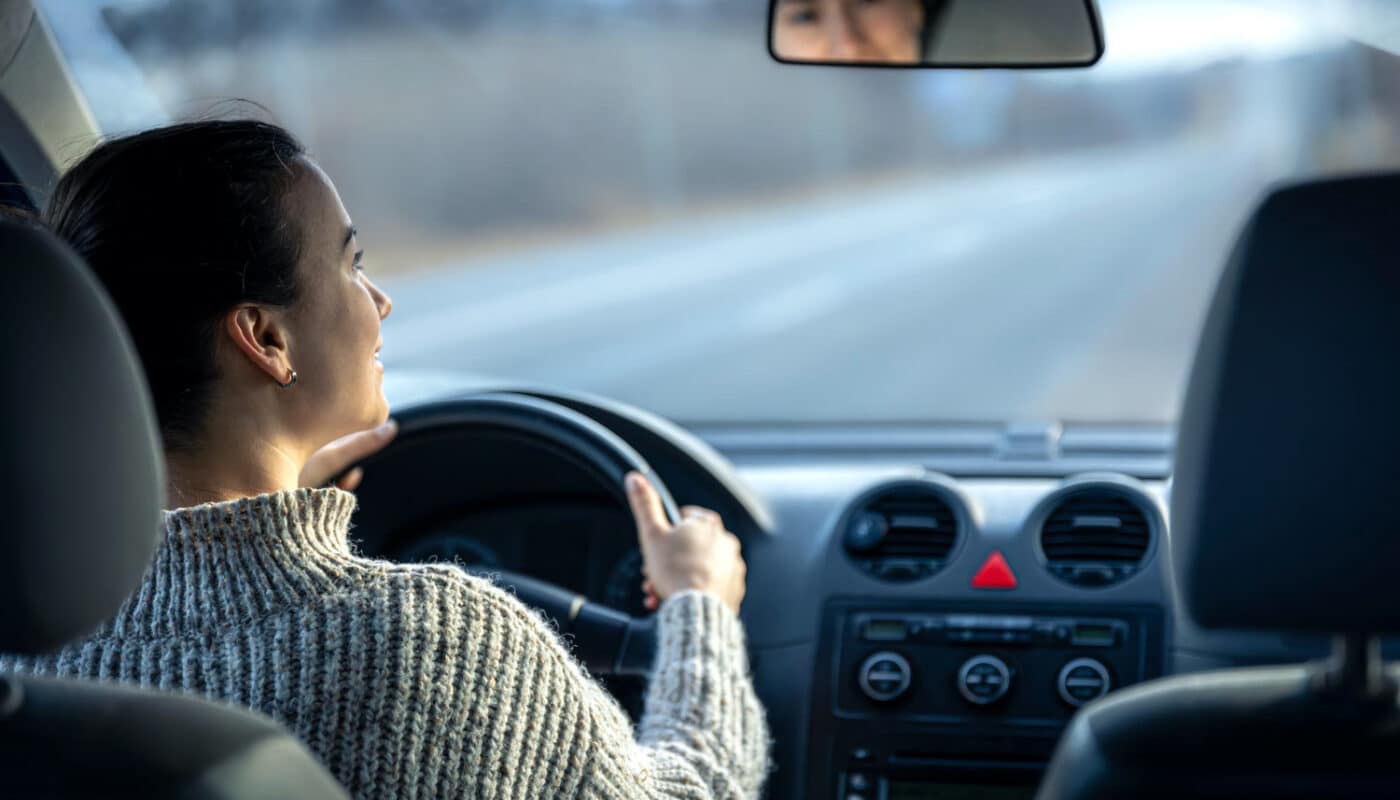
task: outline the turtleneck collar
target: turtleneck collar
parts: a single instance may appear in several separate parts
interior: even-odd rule
[[[162,539],[154,560],[137,592],[126,602],[108,629],[116,636],[168,636],[259,617],[316,595],[336,591],[352,580],[356,559],[347,540],[355,496],[337,489],[295,489],[217,503],[209,503],[165,512]]]

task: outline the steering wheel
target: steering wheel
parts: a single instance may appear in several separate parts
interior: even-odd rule
[[[666,517],[673,524],[679,521],[679,511],[668,489],[643,458],[616,434],[584,415],[548,400],[511,393],[488,393],[412,407],[394,415],[400,430],[390,446],[361,462],[367,476],[361,490],[362,506],[377,463],[393,459],[395,454],[427,438],[456,433],[507,435],[545,449],[587,472],[623,507],[628,507],[623,477],[634,470],[648,478],[660,497]],[[576,655],[595,675],[646,675],[651,669],[656,647],[655,623],[652,617],[637,618],[591,601],[585,596],[532,577],[500,569],[467,568],[513,591],[519,599],[554,621],[561,633],[573,636]]]

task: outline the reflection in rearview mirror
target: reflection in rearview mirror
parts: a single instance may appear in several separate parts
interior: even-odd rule
[[[960,68],[1030,68],[1090,66],[1103,54],[1103,42],[1095,0],[771,0],[769,50],[779,62],[798,63]]]

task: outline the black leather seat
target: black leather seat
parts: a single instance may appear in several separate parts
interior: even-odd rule
[[[164,477],[150,401],[125,330],[98,284],[67,248],[35,227],[0,221],[0,299],[6,319],[0,359],[10,374],[0,402],[0,652],[41,654],[96,628],[135,589],[151,557],[160,520]],[[304,748],[276,723],[253,713],[190,697],[94,683],[0,674],[0,797],[346,798],[346,794]]]
[[[1174,797],[1400,797],[1400,717],[1395,674],[1381,665],[1376,635],[1400,630],[1400,350],[1400,176],[1372,176],[1311,183],[1277,191],[1264,202],[1242,235],[1206,322],[1181,418],[1172,506],[1172,563],[1184,606],[1196,623],[1207,628],[1334,634],[1337,643],[1332,660],[1295,666],[1228,670],[1166,678],[1114,694],[1082,710],[1068,728],[1040,790],[1040,798]]]

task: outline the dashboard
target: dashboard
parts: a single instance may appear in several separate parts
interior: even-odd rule
[[[741,539],[751,579],[743,610],[756,689],[767,710],[774,741],[768,797],[855,800],[931,797],[1030,797],[1063,728],[1078,707],[1110,691],[1165,674],[1244,664],[1298,661],[1327,652],[1324,639],[1201,631],[1179,612],[1171,578],[1167,509],[1170,432],[1156,429],[976,426],[892,430],[677,426],[627,406],[596,398],[528,390],[585,414],[615,432],[646,458],[680,503],[715,507]],[[643,615],[640,564],[629,514],[592,479],[525,441],[446,435],[401,451],[401,467],[366,476],[356,531],[365,552],[410,560],[451,560],[480,568],[516,571],[560,585],[635,616]],[[624,677],[604,682],[632,713],[638,713],[645,682]],[[381,516],[367,490],[392,498],[393,524]]]
[[[948,796],[1029,797],[1064,725],[1078,707],[1114,689],[1166,673],[1172,603],[1165,569],[1163,482],[1104,472],[1049,478],[952,477],[919,465],[854,464],[831,460],[822,465],[755,465],[739,468],[747,481],[773,502],[782,535],[803,541],[763,542],[750,557],[750,574],[767,576],[766,563],[794,564],[754,602],[749,628],[758,655],[755,670],[770,709],[782,706],[805,734],[801,743],[780,742],[786,761],[806,767],[778,796],[849,798]]]

